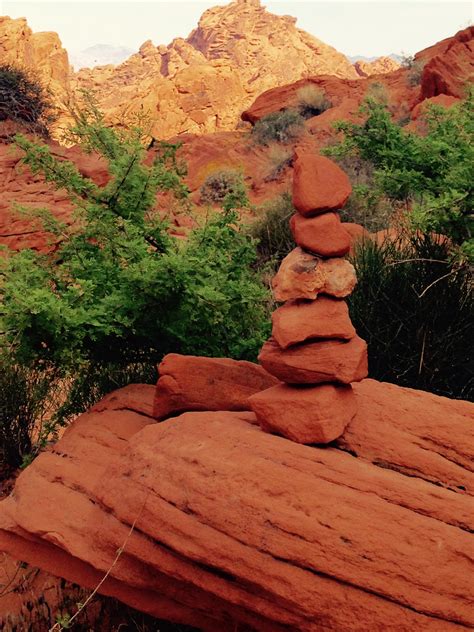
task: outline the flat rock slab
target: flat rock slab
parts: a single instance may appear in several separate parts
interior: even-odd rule
[[[355,336],[356,332],[351,322],[347,304],[342,300],[320,295],[315,301],[305,300],[289,301],[272,313],[272,334],[279,345],[283,348],[310,340],[319,339],[338,339],[349,340]]]
[[[196,410],[249,410],[248,396],[277,384],[277,380],[257,364],[245,361],[238,361],[226,358],[211,358],[174,354],[167,354],[159,365],[159,378],[155,393],[153,415],[160,420],[185,411]]]
[[[274,338],[270,338],[263,346],[259,356],[259,361],[266,370],[283,382],[290,384],[315,384],[335,382],[345,384],[362,380],[368,375],[367,345],[360,337],[356,336],[349,341],[333,340],[321,340],[314,342],[305,343],[284,349],[280,347]]]
[[[243,412],[194,412],[157,424],[144,415],[124,410],[107,410],[80,416],[52,451],[41,455],[20,475],[13,495],[0,503],[0,548],[85,586],[94,587],[107,571],[109,575],[100,590],[153,615],[215,632],[242,627],[270,632],[335,630],[340,631],[388,630],[392,632],[468,630],[473,626],[471,536],[473,524],[472,497],[399,472],[374,465],[335,448],[309,448],[263,432],[254,424],[254,415]],[[409,419],[411,395],[405,400],[405,389],[390,390],[367,379],[369,396],[361,388],[357,400],[373,407],[376,401],[386,408],[387,398],[396,398],[400,404],[392,418],[389,406],[381,423],[398,428],[400,408]],[[443,400],[437,404],[456,425],[473,408],[452,406]],[[424,412],[425,434],[436,434],[428,411]],[[452,439],[460,446],[469,438],[461,433]],[[113,561],[120,547],[123,553],[114,565]],[[433,402],[420,392],[420,401]]]

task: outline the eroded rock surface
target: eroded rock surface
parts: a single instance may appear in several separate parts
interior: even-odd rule
[[[336,446],[323,449],[304,446],[261,431],[250,412],[194,412],[158,424],[141,412],[108,409],[80,416],[51,451],[43,454],[19,476],[13,495],[0,503],[0,548],[44,569],[92,588],[110,571],[100,590],[153,615],[215,632],[237,628],[277,632],[290,629],[303,632],[388,630],[394,632],[469,630],[474,626],[471,559],[474,490],[472,421],[474,405],[367,380],[354,386],[358,411]],[[124,548],[116,564],[112,563],[120,547]],[[125,401],[133,400],[129,389]],[[115,393],[115,407],[121,394]]]

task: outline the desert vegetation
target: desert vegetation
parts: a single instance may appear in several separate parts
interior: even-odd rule
[[[304,119],[300,112],[295,109],[288,109],[279,112],[275,112],[261,118],[252,128],[251,135],[254,142],[259,145],[269,145],[275,142],[285,144],[295,140],[304,132]]]
[[[27,69],[8,64],[1,64],[0,69],[0,122],[9,119],[20,123],[29,129],[44,135],[48,133],[49,127],[55,118],[53,102],[51,96],[38,79],[31,74]]]
[[[68,390],[60,407],[53,412],[49,430],[88,407],[105,393],[131,381],[154,381],[156,364],[167,351],[255,359],[267,331],[267,290],[252,266],[257,257],[256,244],[240,228],[238,209],[249,204],[242,185],[230,187],[221,201],[221,211],[212,213],[182,243],[168,235],[166,221],[153,211],[159,190],[184,201],[188,193],[182,181],[184,166],[176,159],[176,146],[162,143],[156,149],[152,165],[144,164],[148,140],[141,126],[124,132],[105,127],[102,116],[91,99],[83,110],[76,112],[76,124],[69,134],[87,151],[95,151],[107,159],[111,179],[103,188],[81,175],[73,164],[53,158],[48,147],[19,134],[14,140],[24,153],[24,163],[58,187],[67,189],[77,211],[70,226],[57,221],[47,209],[35,213],[50,233],[61,236],[60,246],[49,255],[27,250],[1,258],[1,301],[2,376],[21,400],[2,403],[4,434],[10,436],[19,417],[23,426],[15,455],[6,441],[3,448],[10,465],[16,467],[31,447],[32,415],[23,415],[22,410],[36,410],[42,401],[33,378],[40,373],[53,376]]]

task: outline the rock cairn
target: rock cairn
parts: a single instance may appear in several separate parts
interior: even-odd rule
[[[312,154],[297,154],[294,169],[293,202],[297,212],[291,219],[290,225],[297,246],[283,261],[272,283],[275,299],[284,304],[273,313],[272,337],[264,344],[259,357],[260,364],[282,383],[250,396],[249,402],[262,428],[270,432],[275,432],[299,443],[328,443],[340,437],[356,412],[356,402],[351,383],[359,381],[367,376],[367,345],[356,333],[350,319],[347,304],[343,299],[351,293],[356,283],[355,269],[344,257],[350,250],[350,236],[344,229],[337,211],[345,204],[351,192],[351,185],[345,173],[328,158]]]

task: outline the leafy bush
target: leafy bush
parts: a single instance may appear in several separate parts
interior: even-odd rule
[[[74,377],[69,398],[59,412],[59,420],[81,411],[102,396],[105,391],[122,385],[131,379],[154,380],[154,366],[166,352],[175,352],[254,359],[268,331],[267,304],[268,292],[252,265],[257,256],[256,245],[242,229],[236,209],[248,204],[242,184],[231,190],[222,202],[223,210],[213,214],[183,242],[170,237],[155,208],[157,191],[169,191],[181,199],[187,193],[181,181],[183,166],[176,160],[176,146],[159,143],[152,165],[144,162],[146,147],[143,129],[136,127],[127,132],[105,128],[100,112],[90,103],[88,109],[78,115],[72,135],[79,139],[86,150],[95,150],[107,159],[112,180],[102,187],[82,176],[71,162],[55,160],[47,148],[18,135],[16,142],[24,151],[24,162],[36,173],[41,173],[56,186],[67,190],[76,208],[75,223],[70,226],[63,225],[42,209],[41,216],[49,231],[60,233],[63,240],[55,251],[46,255],[27,250],[0,259],[1,343],[16,363],[28,365],[40,361],[58,367],[69,384]]]
[[[363,225],[370,232],[376,232],[380,230],[388,228],[391,220],[394,216],[394,208],[392,203],[375,189],[366,185],[354,185],[352,193],[344,207],[339,213],[343,222],[351,222]]]
[[[229,194],[232,194],[242,189],[243,185],[243,178],[241,172],[230,170],[215,171],[207,177],[200,189],[200,199],[202,203],[213,204],[221,204]]]
[[[258,263],[258,267],[262,269],[268,266],[274,270],[280,262],[295,246],[289,223],[290,218],[295,212],[291,194],[286,193],[268,202],[258,210],[260,217],[252,224],[249,230],[252,237],[257,240]]]
[[[352,321],[360,336],[367,341],[369,352],[369,374],[372,378],[418,389],[427,390],[444,396],[474,400],[474,367],[472,351],[472,324],[474,320],[474,291],[468,265],[459,266],[451,262],[448,244],[428,236],[402,235],[397,243],[387,241],[381,245],[365,241],[357,248],[353,261],[359,282],[349,300]]]
[[[288,143],[297,139],[304,132],[304,119],[298,111],[292,110],[282,110],[284,111],[275,112],[263,117],[256,122],[251,132],[252,137],[257,144],[262,145],[268,145],[273,142],[284,143]]]
[[[297,94],[298,104],[298,110],[302,117],[306,119],[319,115],[328,109],[332,107],[332,103],[327,97],[323,89],[319,88],[313,84],[307,84],[298,90]]]
[[[54,120],[53,108],[51,98],[47,91],[27,70],[8,64],[1,64],[0,69],[0,121],[11,120],[20,122],[27,125],[30,129],[46,135],[49,126]]]
[[[41,366],[33,367],[22,366],[14,363],[7,357],[3,356],[0,360],[0,468],[2,476],[7,476],[9,472],[19,467],[32,452],[36,441],[41,438],[43,429],[42,425],[48,412],[55,395],[54,391],[57,384],[57,377],[54,371]]]
[[[406,131],[393,122],[388,111],[382,104],[370,99],[366,103],[363,109],[367,119],[362,125],[345,122],[339,123],[337,128],[344,133],[344,141],[339,145],[327,149],[326,153],[336,156],[356,157],[373,164],[375,184],[380,192],[392,199],[406,202],[411,207],[414,225],[424,231],[437,231],[448,235],[455,244],[460,244],[465,257],[472,248],[474,225],[472,210],[474,202],[473,176],[474,152],[474,91],[470,91],[466,100],[448,109],[432,106],[425,115],[427,133],[422,137]]]

